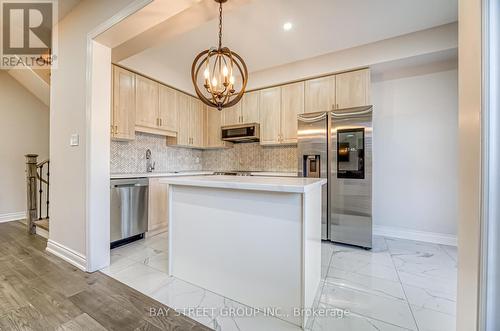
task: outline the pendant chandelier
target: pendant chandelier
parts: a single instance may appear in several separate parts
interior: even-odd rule
[[[191,73],[192,79],[196,93],[202,102],[221,111],[224,108],[231,107],[237,104],[243,96],[247,84],[248,74],[246,64],[240,56],[226,47],[222,47],[222,4],[228,0],[213,0],[219,4],[219,41],[218,48],[214,47],[204,51],[197,55],[193,63]],[[203,76],[199,77],[201,72],[203,72]]]

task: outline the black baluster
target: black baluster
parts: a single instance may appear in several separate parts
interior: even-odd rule
[[[42,185],[43,185],[42,179],[43,169],[43,165],[38,169],[39,171],[39,212],[38,219],[41,220],[42,218],[42,197],[43,189]]]

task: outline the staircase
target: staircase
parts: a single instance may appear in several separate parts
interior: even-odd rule
[[[27,231],[31,234],[39,234],[48,238],[49,226],[49,213],[50,163],[49,159],[38,163],[38,155],[34,154],[29,154],[24,156],[26,157],[26,169],[27,191]]]

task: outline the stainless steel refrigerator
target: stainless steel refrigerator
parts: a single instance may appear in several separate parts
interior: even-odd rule
[[[324,112],[301,114],[298,118],[298,159],[299,177],[316,177],[328,179],[328,185],[323,187],[322,239],[368,248],[372,248],[372,140],[373,136],[372,123],[373,106],[361,107],[335,110]]]

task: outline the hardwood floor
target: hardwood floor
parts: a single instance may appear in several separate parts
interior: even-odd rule
[[[186,316],[181,315],[154,300],[99,272],[90,274],[83,272],[62,260],[45,252],[46,240],[36,235],[28,235],[23,224],[18,222],[0,223],[0,330],[145,330],[211,330]],[[150,309],[165,312],[163,316],[150,315]]]

